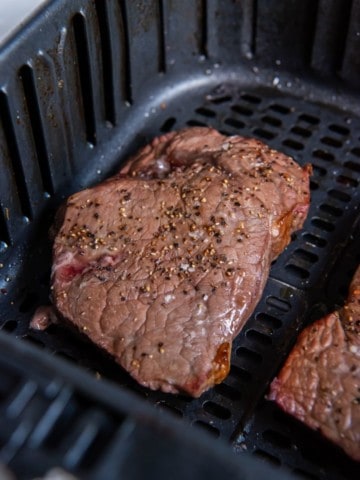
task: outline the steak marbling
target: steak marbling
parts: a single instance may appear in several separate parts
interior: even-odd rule
[[[167,392],[184,392],[195,397],[225,378],[229,370],[232,339],[237,335],[259,300],[266,282],[271,262],[289,242],[291,233],[302,226],[309,207],[309,166],[301,168],[290,158],[270,148],[257,140],[237,136],[227,137],[210,128],[189,128],[156,138],[129,161],[117,175],[98,185],[71,196],[58,219],[58,232],[54,241],[52,281],[53,300],[60,315],[109,353],[142,385]]]
[[[342,448],[347,454],[356,460],[360,462],[360,266],[351,282],[348,300],[343,308],[324,317],[308,327],[302,332],[278,376],[272,383],[269,398],[276,401],[282,409],[291,414],[312,428],[320,431],[325,436]]]

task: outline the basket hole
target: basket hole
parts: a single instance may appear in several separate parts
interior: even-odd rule
[[[321,176],[322,177],[326,175],[327,171],[326,169],[317,165],[313,164],[313,171],[317,176]]]
[[[356,147],[352,149],[351,148],[351,153],[358,157],[360,157],[360,147]]]
[[[309,271],[297,265],[291,264],[289,264],[285,266],[285,267],[288,272],[295,277],[300,278],[298,279],[304,280],[308,278],[309,276]]]
[[[333,198],[342,202],[347,203],[351,201],[351,196],[346,193],[336,189],[331,189],[333,190],[329,190],[328,195]]]
[[[277,298],[279,297],[272,296],[268,296],[266,299],[266,304],[279,310],[283,312],[289,312],[291,309],[291,304],[287,301]]]
[[[246,332],[246,337],[250,340],[263,346],[269,345],[272,344],[272,339],[268,336],[253,329],[251,329]]]
[[[229,131],[224,129],[220,129],[218,130],[219,132],[220,133],[225,136],[229,136],[233,135],[233,131]]]
[[[175,124],[176,122],[176,118],[174,117],[169,117],[169,118],[165,120],[165,121],[162,125],[160,129],[160,131],[166,133],[170,131]]]
[[[342,142],[338,140],[331,137],[326,136],[326,137],[321,138],[320,141],[325,144],[336,148],[340,148],[342,146]]]
[[[317,254],[313,253],[303,249],[298,249],[294,251],[294,257],[295,255],[298,259],[303,260],[310,263],[314,263],[318,261],[319,258]]]
[[[357,187],[358,185],[358,181],[350,177],[343,175],[339,175],[336,179],[337,182],[348,187]]]
[[[323,204],[318,208],[323,211],[331,215],[336,217],[340,217],[341,216],[343,212],[342,209],[333,206],[328,204]]]
[[[273,430],[267,430],[262,433],[262,435],[263,439],[267,442],[272,444],[273,445],[278,448],[287,449],[291,448],[292,444],[291,440],[287,437],[280,433]]]
[[[259,128],[257,128],[253,131],[254,135],[256,135],[267,140],[269,140],[273,139],[276,135],[276,134],[267,130]]]
[[[191,424],[197,427],[199,427],[212,435],[217,438],[219,437],[220,433],[219,429],[203,421],[199,420],[196,421]]]
[[[318,158],[327,161],[334,161],[335,158],[333,154],[323,150],[319,149],[315,150],[312,153],[315,158]]]
[[[239,347],[240,348],[237,348],[235,354],[236,352],[237,357],[246,361],[247,362],[253,363],[258,365],[262,363],[262,356],[256,352],[245,347]]]
[[[273,329],[277,329],[282,327],[282,321],[275,317],[264,312],[259,312],[256,316],[256,320],[263,324],[270,326]]]
[[[2,330],[3,330],[10,333],[14,332],[16,329],[18,324],[17,323],[15,320],[9,320],[2,326]]]
[[[304,470],[299,468],[296,468],[292,470],[292,471],[297,478],[301,478],[309,480],[320,480],[320,477],[319,477],[308,472]]]
[[[287,114],[288,114],[292,111],[291,110],[289,107],[279,104],[274,104],[269,107],[272,110],[284,115]]]
[[[230,375],[238,380],[239,380],[246,382],[250,382],[252,378],[252,374],[246,370],[237,366],[232,364],[230,370]]]
[[[281,461],[276,457],[265,451],[260,449],[256,449],[253,454],[260,458],[269,462],[274,465],[278,466],[281,465]]]
[[[216,99],[211,99],[211,103],[216,104],[220,104],[228,102],[232,100],[232,97],[230,96],[221,96],[223,97],[214,98]]]
[[[297,126],[296,126],[291,129],[291,132],[295,133],[295,134],[305,138],[307,138],[311,136],[312,132],[307,129]]]
[[[242,97],[241,98],[246,101],[250,103],[257,104],[261,103],[261,99],[258,97],[254,95],[248,94],[244,94],[240,96]]]
[[[219,394],[233,401],[237,401],[241,399],[242,395],[239,391],[223,382],[223,383],[220,384],[215,386],[215,391]]]
[[[312,125],[316,125],[319,124],[320,121],[319,118],[316,117],[308,114],[302,114],[297,118],[300,120],[307,123]]]
[[[41,348],[45,348],[45,343],[41,340],[30,335],[26,335],[22,337],[22,338],[28,342]]]
[[[19,312],[24,313],[32,311],[37,305],[39,301],[39,297],[37,293],[35,292],[29,292],[21,303],[19,307]]]
[[[275,117],[271,116],[264,116],[262,119],[263,122],[271,125],[276,127],[280,127],[282,124],[281,120]]]
[[[302,150],[304,147],[305,146],[301,143],[292,139],[286,139],[281,143],[284,145],[295,150]]]
[[[335,124],[331,124],[329,127],[329,131],[330,130],[341,135],[349,135],[350,131],[348,128],[340,125]]]
[[[241,115],[247,116],[251,116],[253,113],[254,112],[250,109],[246,107],[239,105],[235,105],[231,107],[231,110]]]
[[[327,245],[327,241],[324,239],[318,236],[308,233],[307,233],[303,235],[303,239],[308,243],[316,247],[320,247],[322,248],[326,246]]]
[[[345,167],[350,169],[356,172],[360,172],[360,164],[352,161],[348,161],[344,163],[344,165]]]
[[[324,219],[318,218],[313,218],[311,221],[312,224],[318,228],[324,231],[328,232],[332,232],[335,228],[334,224]]]
[[[224,123],[232,127],[240,129],[245,127],[245,123],[239,120],[238,120],[231,118],[227,118],[229,119],[225,119]]]
[[[227,420],[231,417],[231,413],[229,409],[214,402],[210,401],[206,401],[203,405],[203,409],[208,413],[211,415],[223,420]]]
[[[314,191],[315,190],[319,189],[319,184],[313,179],[311,179],[310,182],[310,190]]]
[[[200,107],[195,110],[195,112],[203,116],[210,118],[216,117],[216,113],[213,111],[209,109],[204,107]]]
[[[206,127],[209,126],[205,123],[197,120],[192,119],[187,122],[188,127],[189,126],[197,126]]]
[[[76,359],[70,354],[63,351],[57,351],[56,354],[57,356],[62,358],[73,363],[78,363],[78,359]]]
[[[164,401],[160,401],[155,404],[158,406],[162,409],[166,410],[171,413],[177,415],[175,416],[182,417],[183,415],[183,414],[182,410],[173,405],[170,404]]]

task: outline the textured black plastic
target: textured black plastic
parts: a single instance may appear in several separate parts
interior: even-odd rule
[[[262,458],[309,478],[355,479],[357,467],[324,439],[280,413],[275,406],[264,400],[267,388],[289,352],[301,328],[343,302],[351,276],[360,261],[359,200],[360,167],[359,34],[360,2],[332,0],[279,2],[258,0],[227,2],[198,0],[94,1],[77,0],[73,2],[53,1],[0,50],[0,322],[2,330],[45,349],[50,363],[54,353],[76,363],[79,369],[95,373],[97,377],[114,380],[118,397],[129,389],[151,404],[181,416],[184,422],[197,426],[230,443],[237,453],[247,450]],[[116,170],[126,157],[156,135],[188,125],[211,125],[225,133],[257,137],[293,157],[301,164],[312,163],[314,172],[311,181],[312,198],[309,216],[302,231],[294,235],[292,243],[273,265],[263,297],[246,326],[234,342],[230,375],[225,381],[196,400],[149,391],[138,386],[130,377],[95,347],[56,324],[43,333],[29,330],[29,319],[37,306],[49,302],[49,276],[52,248],[47,234],[57,207],[69,193],[99,181]],[[0,444],[0,452],[7,448],[6,437]],[[318,452],[308,452],[312,444]]]
[[[0,461],[6,463],[11,472],[19,478],[28,480],[38,478],[55,465],[67,472],[72,472],[78,479],[97,480],[103,479],[114,480],[122,478],[129,480],[171,478],[175,480],[188,479],[193,480],[225,478],[231,480],[257,477],[262,480],[289,479],[287,475],[261,464],[249,455],[237,459],[225,443],[214,441],[202,432],[188,429],[165,412],[158,412],[129,393],[122,391],[105,381],[98,385],[91,375],[82,372],[59,359],[53,359],[50,364],[44,352],[34,350],[28,345],[0,332],[0,407],[1,419],[0,440]]]

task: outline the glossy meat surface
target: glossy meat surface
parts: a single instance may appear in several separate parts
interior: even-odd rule
[[[324,317],[305,329],[301,334],[279,375],[272,383],[269,398],[276,401],[282,409],[299,419],[312,428],[320,431],[325,436],[342,448],[347,454],[356,460],[360,461],[360,266],[351,283],[348,300],[343,308]]]
[[[142,385],[168,392],[184,392],[194,397],[223,380],[229,371],[232,340],[240,330],[260,299],[268,274],[271,262],[289,242],[291,233],[302,226],[309,206],[309,167],[300,168],[293,160],[256,140],[239,137],[226,137],[211,128],[190,128],[157,138],[133,157],[119,173],[101,184],[73,195],[62,211],[53,251],[54,257],[52,281],[54,303],[61,316],[106,350]]]

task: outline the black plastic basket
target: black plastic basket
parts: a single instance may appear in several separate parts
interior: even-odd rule
[[[93,381],[95,391],[108,388],[106,380],[113,380],[112,395],[120,399],[129,390],[160,409],[166,409],[183,418],[183,423],[196,425],[229,444],[244,463],[251,454],[302,477],[334,480],[357,478],[360,467],[317,434],[294,421],[264,399],[269,384],[289,352],[301,327],[342,303],[353,271],[360,262],[359,194],[360,172],[360,33],[360,2],[332,0],[283,1],[249,0],[222,2],[218,0],[71,1],[49,1],[0,51],[0,260],[1,342],[26,340],[44,349],[40,357],[50,370],[56,363],[53,353],[76,362],[79,378],[67,378],[74,392],[83,384],[82,370],[88,370],[102,379]],[[118,366],[96,348],[58,325],[38,333],[27,328],[36,306],[49,302],[49,279],[51,244],[47,235],[56,209],[69,193],[99,181],[116,170],[125,158],[158,134],[188,125],[211,125],[225,133],[257,137],[293,157],[301,164],[313,163],[311,212],[302,231],[294,235],[292,243],[274,264],[261,302],[234,344],[230,376],[197,400],[142,389]],[[11,444],[11,421],[5,413],[0,419],[0,431],[9,433],[0,437],[0,459],[10,463],[20,477],[39,473],[40,464],[30,458],[43,458],[43,443],[33,445],[27,436],[11,460],[3,456]],[[40,360],[34,363],[38,380],[51,389],[51,379],[40,369]],[[103,409],[107,398],[99,399],[88,390],[87,401]],[[63,457],[49,454],[48,464],[66,465]],[[4,369],[4,379],[12,383],[12,372]],[[4,396],[4,412],[9,409],[12,400]],[[32,428],[45,423],[39,415]],[[23,429],[21,415],[16,426]],[[74,465],[74,473],[85,474]],[[114,435],[113,442],[124,442]]]

